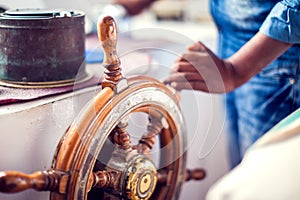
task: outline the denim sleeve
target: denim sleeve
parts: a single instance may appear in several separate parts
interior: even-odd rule
[[[266,35],[274,39],[289,43],[300,43],[300,1],[298,0],[282,0],[275,5],[269,14],[260,28],[260,31]]]

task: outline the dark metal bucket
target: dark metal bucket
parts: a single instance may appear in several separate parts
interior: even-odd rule
[[[58,10],[18,9],[16,10],[10,10],[0,14],[0,82],[11,85],[34,86],[49,86],[69,84],[73,83],[75,80],[82,79],[86,77],[84,58],[85,43],[84,16],[82,12]]]

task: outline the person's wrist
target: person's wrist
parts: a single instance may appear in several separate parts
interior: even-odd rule
[[[224,81],[225,91],[227,93],[232,91],[242,84],[239,84],[239,79],[236,73],[234,65],[228,60],[222,60],[223,66],[223,67],[225,70],[225,76],[226,76],[223,81]]]

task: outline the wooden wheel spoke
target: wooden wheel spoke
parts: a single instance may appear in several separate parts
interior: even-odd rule
[[[206,175],[206,174],[205,170],[200,168],[197,168],[192,170],[188,169],[186,170],[185,175],[184,177],[185,181],[195,180],[199,180],[197,181],[204,179]]]
[[[131,145],[131,141],[130,134],[126,131],[128,124],[127,122],[120,122],[116,128],[115,129],[113,135],[113,141],[116,145],[116,147],[125,151],[130,151],[132,149]]]
[[[60,193],[64,193],[65,191],[66,184],[68,180],[69,175],[67,173],[63,172],[57,171],[51,169],[47,171],[42,171],[36,172],[32,174],[27,174],[19,172],[13,171],[0,172],[0,192],[9,193],[14,193],[23,191],[29,189],[33,189],[39,191],[56,191]]]
[[[166,185],[167,186],[171,184],[171,180],[172,178],[173,172],[172,170],[162,169],[160,170],[158,170],[157,175],[158,181],[156,181],[160,184]]]
[[[198,181],[204,179],[206,175],[205,170],[201,169],[202,168],[198,168],[196,169],[192,169],[194,170],[187,169],[185,173],[184,178],[185,181],[196,180]],[[158,170],[157,175],[158,179],[158,183],[163,184],[167,185],[166,186],[170,185],[171,179],[172,179],[173,171],[174,170],[162,169],[160,170]]]
[[[139,144],[137,146],[138,152],[141,153],[147,154],[151,152],[149,151],[153,148],[153,144],[154,145],[156,140],[155,138],[156,134],[144,134],[140,140],[139,139]]]
[[[101,171],[93,172],[90,181],[90,186],[89,191],[93,188],[95,187],[105,189],[113,189],[117,188],[120,183],[120,173],[114,171],[110,171],[105,170]]]
[[[157,117],[157,113],[156,112],[156,116],[150,114],[149,119],[149,123],[147,127],[147,132],[144,134],[142,136],[137,147],[139,153],[149,154],[154,145],[156,141],[155,137],[160,134],[162,129],[163,129],[162,120],[162,116]]]

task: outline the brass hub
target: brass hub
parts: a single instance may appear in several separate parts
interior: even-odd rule
[[[125,184],[126,195],[128,199],[136,200],[143,199],[149,199],[153,193],[156,186],[157,180],[157,173],[156,168],[153,162],[146,157],[144,156],[139,156],[132,161],[127,168],[126,185]]]

